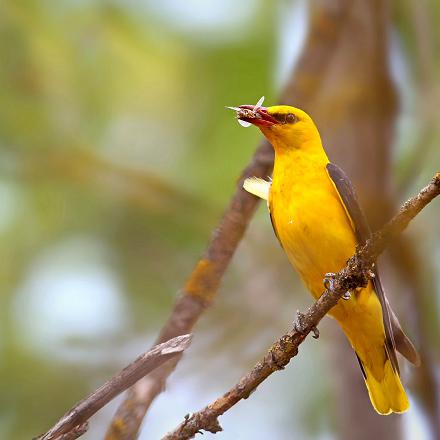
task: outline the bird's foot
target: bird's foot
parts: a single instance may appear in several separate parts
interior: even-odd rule
[[[298,310],[297,312],[297,316],[293,324],[293,326],[294,330],[300,333],[305,334],[307,333],[307,329],[308,325],[305,315]],[[314,339],[318,339],[320,334],[318,329],[315,325],[311,330],[313,334],[312,336]]]
[[[336,273],[329,272],[324,275],[323,282],[325,289],[329,290],[333,290],[334,286],[335,276],[336,278]]]
[[[315,326],[312,329],[312,333],[313,333],[312,337],[315,339],[318,339],[320,335],[319,329]]]
[[[351,297],[351,293],[352,292],[348,291],[344,293],[341,298],[344,300],[349,300]]]

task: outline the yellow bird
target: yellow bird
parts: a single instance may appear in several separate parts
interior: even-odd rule
[[[330,163],[322,145],[319,133],[312,119],[304,111],[288,106],[261,107],[262,99],[256,106],[246,105],[234,108],[241,125],[257,125],[276,151],[272,182],[257,178],[246,179],[243,187],[250,193],[267,200],[274,231],[292,264],[313,296],[317,299],[323,292],[323,280],[327,273],[339,271],[354,253],[357,244],[363,242],[368,238],[370,231],[357,202],[355,194],[348,179],[341,169]],[[419,364],[419,357],[413,345],[403,332],[396,317],[390,308],[381,285],[378,271],[367,287],[352,293],[338,303],[329,313],[340,325],[357,355],[372,404],[379,414],[401,413],[409,409],[409,402],[400,379],[395,349],[415,364]]]

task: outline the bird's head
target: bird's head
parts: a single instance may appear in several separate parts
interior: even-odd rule
[[[305,112],[297,108],[285,105],[267,107],[248,105],[244,105],[234,108],[237,112],[237,119],[246,125],[255,125],[260,129],[276,150],[295,149],[302,147],[312,140],[319,139],[319,133],[311,117]]]

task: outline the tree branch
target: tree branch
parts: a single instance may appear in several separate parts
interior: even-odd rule
[[[183,352],[190,344],[192,336],[188,335],[179,336],[166,342],[156,346],[140,356],[87,397],[80,401],[71,409],[45,434],[39,437],[38,440],[52,440],[56,439],[65,440],[72,440],[78,438],[86,432],[88,427],[87,420],[100,409],[119,394],[127,389],[140,379],[153,370],[159,367],[165,362],[180,356]]]
[[[203,430],[215,433],[222,430],[218,418],[242,399],[246,399],[266,378],[276,371],[283,369],[293,357],[297,355],[299,346],[310,332],[316,332],[316,327],[320,321],[345,293],[352,291],[358,287],[365,287],[370,279],[370,270],[376,259],[384,250],[390,241],[404,230],[412,219],[431,201],[440,194],[440,172],[434,176],[431,182],[414,197],[405,202],[393,219],[371,237],[348,261],[346,266],[328,280],[328,287],[317,301],[303,314],[299,313],[292,330],[274,343],[262,360],[231,389],[221,397],[201,410],[189,416],[172,432],[165,436],[162,440],[184,440],[192,438],[199,432]]]

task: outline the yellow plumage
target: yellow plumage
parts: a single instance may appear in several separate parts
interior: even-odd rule
[[[354,252],[357,242],[353,223],[326,168],[329,162],[321,143],[319,133],[310,117],[300,110],[285,106],[276,106],[265,109],[268,115],[282,122],[278,124],[266,125],[256,122],[275,150],[275,160],[273,178],[269,193],[269,207],[275,231],[289,259],[314,297],[318,298],[323,293],[323,278],[326,273],[339,271]],[[409,403],[397,371],[392,365],[385,347],[385,333],[381,305],[371,283],[365,288],[352,294],[349,300],[340,302],[329,312],[339,323],[360,360],[371,401],[379,414],[400,413],[408,409]],[[260,180],[258,192],[263,193]],[[294,115],[289,122],[288,114]]]

